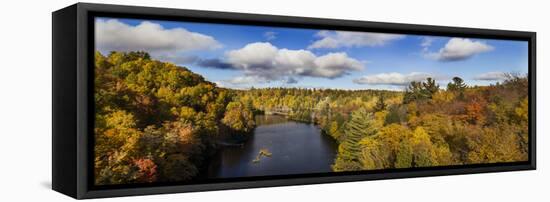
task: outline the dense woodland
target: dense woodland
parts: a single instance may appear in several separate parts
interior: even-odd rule
[[[528,155],[528,82],[525,76],[510,74],[506,81],[489,86],[469,86],[460,78],[456,77],[444,88],[438,86],[436,81],[429,78],[425,81],[410,83],[405,92],[373,90],[341,90],[319,89],[277,88],[238,90],[221,88],[185,68],[151,59],[146,52],[113,52],[105,57],[98,52],[95,59],[95,102],[96,106],[95,131],[95,180],[97,185],[110,184],[141,183],[194,180],[205,166],[205,160],[218,149],[220,140],[228,138],[243,141],[251,135],[256,125],[254,118],[255,114],[268,113],[284,115],[293,120],[318,124],[324,134],[334,138],[339,144],[337,156],[332,167],[334,171],[346,171],[455,165],[502,162],[527,161]]]
[[[204,166],[204,161],[216,148],[216,138],[222,134],[235,135],[249,135],[255,126],[252,110],[243,103],[233,100],[234,96],[232,91],[216,87],[213,83],[204,80],[202,76],[193,73],[183,67],[178,67],[173,64],[152,60],[148,54],[143,52],[112,52],[106,57],[97,52],[95,59],[95,108],[96,112],[95,125],[95,182],[99,185],[107,184],[146,183],[160,181],[180,181],[191,180],[196,177]]]

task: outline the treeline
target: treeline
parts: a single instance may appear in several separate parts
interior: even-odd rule
[[[444,90],[431,78],[421,82],[411,82],[405,92],[370,90],[351,91],[347,90],[280,88],[254,89],[238,92],[238,97],[242,102],[251,104],[255,110],[267,111],[280,111],[291,119],[318,124],[325,133],[333,137],[339,143],[338,154],[333,167],[333,171],[350,171],[395,168],[421,167],[523,161],[527,161],[528,149],[528,82],[526,77],[515,75],[508,75],[508,79],[502,83],[485,87],[467,86],[461,78],[455,77]]]
[[[401,92],[377,90],[351,90],[325,89],[281,88],[267,88],[257,89],[253,88],[248,90],[235,90],[238,98],[241,102],[250,104],[256,111],[268,113],[273,112],[285,115],[289,118],[297,121],[314,122],[322,126],[329,125],[331,121],[336,121],[340,126],[346,120],[353,111],[362,108],[367,108],[371,109],[379,107],[376,98],[381,97],[387,98],[383,103],[390,104],[400,103],[403,97]]]
[[[205,166],[205,160],[217,150],[216,143],[227,139],[243,141],[252,133],[256,125],[253,115],[263,113],[280,113],[294,120],[314,123],[339,143],[338,153],[333,166],[333,171],[352,171],[370,169],[401,168],[502,162],[525,161],[528,157],[528,81],[524,76],[511,75],[504,83],[483,87],[467,86],[461,78],[455,78],[443,90],[433,78],[422,82],[411,82],[405,92],[373,90],[352,90],[280,88],[234,90],[221,88],[185,68],[151,59],[146,52],[112,52],[106,56],[97,52],[95,58],[95,147],[94,172],[96,185],[195,180]]]
[[[204,165],[204,161],[216,150],[216,140],[223,136],[249,135],[255,126],[252,110],[242,103],[234,100],[235,94],[231,91],[219,88],[199,75],[193,73],[186,68],[154,60],[146,52],[112,52],[106,57],[96,51],[95,60],[95,90],[94,94],[96,115],[95,120],[95,162],[94,166],[95,182],[98,185],[157,182],[162,181],[182,181],[196,179]]]

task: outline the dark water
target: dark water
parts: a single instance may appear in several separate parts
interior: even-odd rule
[[[254,132],[254,135],[241,146],[227,146],[221,149],[218,155],[211,162],[208,175],[209,178],[224,178],[275,175],[280,175],[330,172],[336,153],[337,146],[334,140],[326,135],[321,133],[320,129],[315,125],[288,120],[281,116],[271,115],[260,115],[255,118],[258,125]],[[266,149],[271,153],[271,157],[262,156],[255,162],[261,149]]]

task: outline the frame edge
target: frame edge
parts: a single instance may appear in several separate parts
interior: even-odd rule
[[[527,32],[470,28],[406,24],[328,19],[256,14],[251,14],[207,11],[146,7],[125,6],[102,4],[77,3],[78,22],[77,31],[77,65],[77,93],[78,125],[77,149],[78,156],[77,169],[77,193],[75,198],[100,198],[105,197],[176,193],[204,191],[284,186],[348,182],[371,180],[393,179],[470,174],[530,170],[536,170],[536,89],[536,32]],[[375,26],[381,28],[404,26],[394,30],[410,29],[423,32],[427,30],[444,33],[451,33],[459,31],[463,31],[469,34],[478,34],[488,36],[512,36],[528,40],[530,44],[529,65],[529,77],[531,86],[530,93],[530,117],[534,121],[530,121],[530,152],[530,164],[510,166],[499,166],[476,168],[462,168],[442,170],[412,171],[401,173],[377,174],[369,174],[349,176],[339,176],[253,181],[205,184],[167,186],[136,188],[129,188],[106,190],[90,190],[88,183],[87,163],[88,142],[87,138],[89,129],[87,125],[88,113],[88,100],[87,91],[90,90],[87,82],[89,70],[88,51],[89,45],[87,20],[89,12],[97,11],[116,12],[125,12],[148,15],[166,15],[175,16],[200,14],[198,18],[206,18],[218,15],[235,19],[253,18],[256,22],[267,21],[267,19],[289,23],[295,22],[299,24],[314,21],[310,24],[317,24],[328,21],[332,25],[343,23],[343,27],[350,27]]]
[[[76,151],[78,146],[76,140],[76,126],[75,122],[76,116],[76,95],[75,88],[76,78],[74,74],[76,69],[76,54],[77,50],[76,41],[77,36],[76,17],[77,10],[76,5],[72,5],[52,13],[52,189],[56,191],[74,198],[77,198],[76,181],[77,174],[76,172],[77,160]]]

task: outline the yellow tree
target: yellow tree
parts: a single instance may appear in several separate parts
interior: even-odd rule
[[[222,123],[232,129],[236,131],[247,133],[251,132],[255,126],[254,116],[252,111],[240,102],[233,101],[227,105],[225,114],[223,120],[222,118]]]

